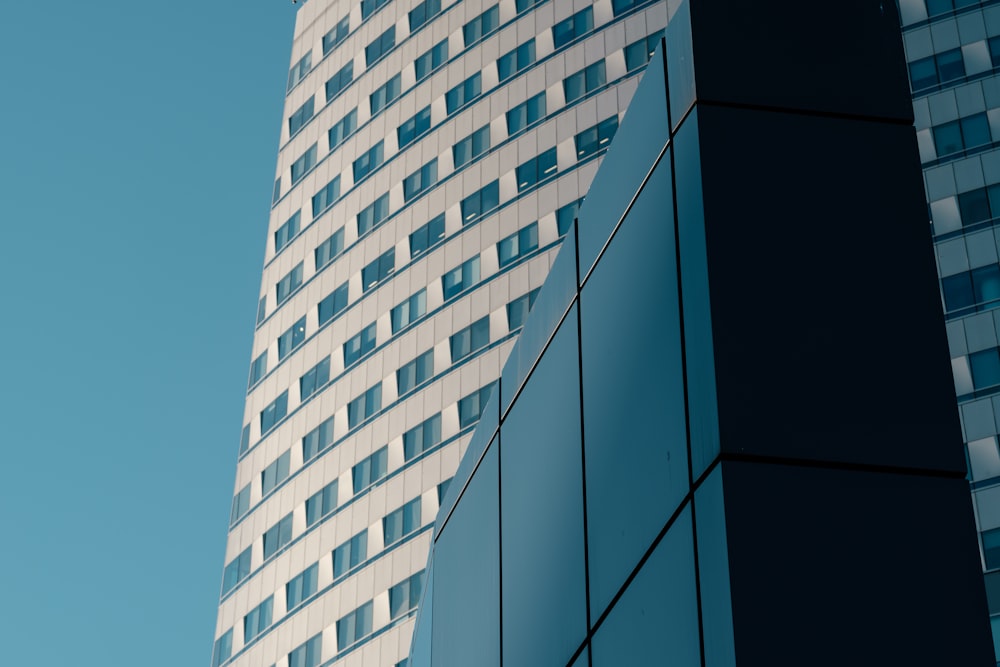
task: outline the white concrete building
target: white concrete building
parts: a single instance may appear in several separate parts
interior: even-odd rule
[[[406,660],[434,520],[444,486],[453,475],[490,389],[629,100],[667,17],[666,3],[634,0],[309,0],[298,11],[264,268],[212,665],[299,667],[329,665],[393,667]]]

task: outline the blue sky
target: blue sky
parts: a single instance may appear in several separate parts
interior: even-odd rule
[[[0,12],[0,384],[0,639],[5,665],[207,666],[210,659],[256,302],[295,11],[289,0],[148,2],[5,1]]]

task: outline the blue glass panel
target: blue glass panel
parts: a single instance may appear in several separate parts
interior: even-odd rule
[[[498,448],[492,447],[482,461],[455,510],[437,538],[434,554],[435,579],[434,584],[432,646],[434,667],[499,666],[500,632],[500,562],[498,488]]]
[[[680,322],[671,195],[670,163],[662,160],[581,292],[583,368],[584,428],[585,433],[591,601],[592,619],[603,611],[688,491],[688,469]]]
[[[722,469],[719,465],[704,481],[695,493],[694,507],[696,516],[700,594],[705,652],[705,664],[714,667],[736,667],[733,631],[732,604],[722,477]]]
[[[576,271],[576,242],[574,234],[568,234],[559,252],[532,308],[532,314],[527,320],[502,372],[502,380],[500,384],[502,402],[500,408],[501,412],[507,409],[515,393],[576,294],[578,279]]]
[[[700,667],[697,593],[695,583],[695,562],[690,508],[686,508],[669,530],[602,624],[592,640],[592,667],[617,667],[621,665],[647,665],[668,664],[672,667]]]
[[[434,621],[433,617],[434,569],[433,562],[428,569],[427,584],[419,604],[420,610],[415,624],[408,662],[404,660],[401,664],[411,667],[431,667],[431,654],[432,636]]]
[[[578,216],[581,279],[587,274],[617,223],[668,139],[668,125],[666,111],[666,95],[662,59],[655,57],[648,67],[589,191]]]
[[[490,392],[490,396],[480,416],[480,421],[475,430],[471,440],[461,460],[457,471],[449,484],[450,493],[445,493],[441,501],[435,527],[435,534],[440,531],[457,496],[461,492],[466,482],[472,474],[488,447],[492,446],[494,436],[499,423],[499,407],[500,401],[499,392],[495,390]]]
[[[669,81],[669,100],[672,129],[676,129],[684,114],[696,99],[696,86],[690,11],[689,2],[682,2],[675,14],[669,18],[666,30],[666,63]],[[654,54],[653,61],[660,60]],[[653,67],[652,61],[649,70]]]
[[[579,386],[579,364],[575,306],[555,337],[501,427],[501,465],[502,595],[503,652],[506,665],[566,665],[586,635],[586,620]],[[539,623],[537,619],[559,619],[555,624]]]
[[[691,465],[694,479],[698,478],[719,453],[720,447],[715,379],[714,352],[710,306],[701,176],[700,148],[696,108],[674,137],[676,203],[678,234],[678,243],[680,247],[686,352],[691,448]]]

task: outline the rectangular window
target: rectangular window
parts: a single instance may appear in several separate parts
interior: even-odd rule
[[[334,178],[318,192],[312,198],[312,213],[315,219],[327,209],[339,198],[340,190],[340,177],[339,175]]]
[[[379,480],[385,477],[387,473],[388,449],[384,446],[357,464],[352,467],[353,490],[356,495]]]
[[[538,248],[538,223],[534,222],[508,237],[500,241],[497,245],[499,264],[501,268],[513,262]]]
[[[372,633],[372,624],[373,606],[372,602],[368,602],[336,622],[337,632],[338,650],[342,651]]]
[[[329,382],[330,374],[330,357],[328,356],[300,377],[300,401],[305,401]]]
[[[334,418],[330,417],[304,436],[302,440],[303,460],[304,463],[309,461],[332,444],[334,439]]]
[[[557,149],[554,147],[528,160],[517,167],[516,172],[518,187],[518,191],[522,192],[555,175],[557,171]]]
[[[533,38],[500,57],[497,62],[499,81],[503,82],[528,67],[535,62],[536,57],[535,52],[535,41]]]
[[[281,178],[279,177],[274,183],[272,197],[272,206],[280,200],[281,196],[281,186],[282,188]]]
[[[312,66],[311,51],[309,51],[292,67],[289,73],[287,85],[287,91],[289,91],[307,75]]]
[[[909,64],[909,68],[912,90],[917,91],[966,76],[961,48],[939,53],[933,56],[915,61]]]
[[[287,390],[285,390],[270,404],[260,412],[261,431],[262,435],[274,427],[274,425],[287,415]]]
[[[477,255],[451,270],[445,273],[442,277],[442,284],[445,302],[476,284],[480,279],[480,257]]]
[[[421,524],[421,499],[418,497],[384,517],[383,522],[384,543],[386,548],[399,541],[419,528]]]
[[[511,301],[507,306],[508,325],[511,332],[522,327],[540,289],[536,288],[525,295]]]
[[[300,210],[298,210],[280,227],[275,231],[274,236],[275,253],[280,252],[298,232],[300,227]]]
[[[990,200],[987,189],[981,188],[967,192],[958,194],[957,198],[959,207],[960,215],[963,226],[989,220],[993,217],[991,211]]]
[[[291,327],[278,337],[277,345],[279,361],[283,360],[286,356],[300,345],[304,341],[305,335],[305,317],[302,317]]]
[[[224,577],[222,595],[225,595],[246,578],[250,574],[251,556],[251,547],[247,547],[243,552],[227,565],[224,571]]]
[[[437,15],[441,10],[441,0],[425,0],[413,8],[408,14],[409,25],[411,34],[426,23],[430,19]]]
[[[375,287],[385,279],[394,271],[395,257],[395,248],[390,248],[389,250],[362,269],[362,286],[364,293]]]
[[[662,31],[658,31],[625,47],[624,52],[627,72],[632,72],[645,66],[651,58],[662,36]]]
[[[499,184],[498,180],[494,180],[475,193],[464,199],[461,203],[462,223],[466,225],[471,223],[498,207],[499,203]]]
[[[450,337],[450,346],[452,363],[456,363],[464,358],[485,347],[489,344],[489,316],[486,316],[458,332]]]
[[[345,39],[349,33],[349,16],[346,16],[338,22],[336,26],[323,36],[322,41],[323,54],[325,56]]]
[[[478,421],[492,390],[495,383],[490,383],[479,390],[459,400],[458,404],[460,424],[460,428],[465,428],[472,425]]]
[[[357,129],[357,109],[355,108],[346,114],[342,119],[332,126],[328,132],[328,140],[329,150],[332,151]]]
[[[482,91],[482,78],[481,73],[476,73],[450,90],[446,94],[446,108],[449,115],[461,108],[480,95]]]
[[[1000,529],[992,529],[982,533],[984,555],[987,569],[990,570],[1000,568]]]
[[[312,118],[314,111],[314,97],[310,97],[307,101],[292,114],[289,118],[289,136],[294,135]]]
[[[376,323],[373,322],[356,335],[343,344],[344,365],[346,368],[355,363],[374,348],[376,343]]]
[[[335,510],[337,506],[338,486],[337,480],[335,480],[306,500],[306,515],[307,527],[310,527],[321,519]]]
[[[289,476],[290,452],[287,450],[264,469],[261,474],[262,486],[262,496],[266,496],[279,484]]]
[[[389,2],[389,0],[362,0],[361,6],[362,14],[362,20],[365,20],[380,8]]]
[[[229,629],[226,633],[221,636],[215,643],[213,650],[213,656],[212,663],[213,667],[218,667],[224,662],[230,658],[232,654],[232,629]]]
[[[387,30],[374,40],[365,48],[366,62],[368,67],[370,67],[387,53],[391,49],[395,46],[395,26],[390,26]]]
[[[416,59],[414,64],[415,68],[416,82],[421,81],[434,71],[444,64],[448,57],[448,40],[444,39]]]
[[[547,0],[516,0],[516,10],[518,14],[522,13],[546,1]]]
[[[441,442],[441,426],[442,420],[441,413],[437,413],[420,424],[404,433],[403,438],[405,460],[409,461],[424,452]]]
[[[273,596],[270,596],[248,613],[244,618],[244,645],[246,645],[263,632],[271,625],[273,614]]]
[[[344,344],[344,368],[346,368],[370,352],[375,348],[375,322],[372,322]]]
[[[402,149],[429,130],[431,118],[431,109],[429,105],[418,112],[414,116],[403,123],[397,130],[399,148]]]
[[[325,87],[326,101],[329,102],[342,92],[353,80],[353,61],[350,61],[339,70],[326,82]]]
[[[969,354],[969,362],[971,369],[973,384],[976,390],[984,389],[1000,385],[1000,351],[997,347],[977,352]]]
[[[332,319],[346,308],[348,304],[348,282],[345,282],[337,288],[322,300],[318,303],[318,315],[319,325],[321,326]]]
[[[367,559],[367,530],[364,530],[346,542],[335,549],[333,553],[333,576],[335,580],[347,573],[362,563]]]
[[[606,83],[606,73],[605,62],[603,59],[575,73],[564,79],[563,84],[566,104],[571,103],[596,90]]]
[[[593,12],[593,7],[586,7],[586,8],[555,24],[552,28],[553,40],[555,49],[561,48],[593,30],[594,25]]]
[[[642,0],[612,0],[613,15],[617,17],[637,6]]]
[[[307,149],[304,154],[291,165],[291,185],[293,186],[311,169],[315,166],[317,157],[317,144],[314,144]]]
[[[352,401],[348,403],[348,422],[349,428],[353,429],[363,421],[369,418],[381,409],[381,381]]]
[[[248,512],[250,503],[250,484],[247,484],[234,496],[231,511],[231,525],[234,524]]]
[[[392,309],[391,316],[392,331],[394,335],[426,313],[426,289],[422,289]]]
[[[251,387],[257,383],[267,373],[267,349],[252,362],[250,371],[249,384],[248,386]]]
[[[454,477],[451,477],[444,480],[438,484],[437,489],[437,493],[438,501],[439,505],[442,504],[445,497],[448,489]]]
[[[577,217],[580,207],[584,200],[581,198],[556,210],[556,214],[558,233],[560,237],[565,235]]]
[[[506,113],[506,118],[508,134],[513,135],[544,118],[547,112],[546,107],[546,95],[544,91],[535,95],[524,102],[514,107]]]
[[[388,81],[369,96],[370,102],[371,114],[374,115],[397,98],[399,97],[401,90],[401,75],[397,74]]]
[[[415,358],[398,369],[397,374],[397,382],[398,394],[401,396],[409,392],[432,377],[434,372],[433,365],[434,358],[433,348]]]
[[[322,632],[311,638],[288,654],[288,667],[318,667],[322,660]]]
[[[318,564],[313,564],[288,582],[286,586],[286,611],[290,611],[297,607],[308,598],[315,594],[317,589],[318,573]]]
[[[456,143],[453,147],[453,156],[455,169],[460,168],[490,149],[490,126],[487,124]]]
[[[434,185],[437,181],[437,158],[434,158],[412,174],[405,178],[403,182],[404,200],[407,204],[414,198],[418,196]]]
[[[575,140],[577,159],[581,160],[607,148],[617,131],[619,123],[617,114],[577,134]]]
[[[422,570],[389,589],[390,620],[394,620],[406,613],[416,608],[419,601],[423,585],[424,571]]]
[[[434,246],[444,238],[445,234],[445,217],[443,213],[437,216],[419,228],[409,235],[410,254],[411,260],[414,259]]]
[[[353,167],[354,181],[358,182],[372,171],[380,166],[384,160],[384,142],[380,140],[353,162]]]
[[[467,48],[492,32],[497,29],[499,22],[499,5],[497,4],[489,8],[481,14],[463,26],[463,32],[464,44]]]
[[[314,252],[314,258],[315,266],[317,271],[335,258],[343,251],[344,243],[344,229],[340,228],[316,248]]]
[[[276,283],[276,305],[283,303],[297,288],[301,286],[303,278],[303,263],[299,262],[293,269]]]
[[[267,313],[266,304],[266,295],[261,297],[258,304],[256,323],[257,325],[261,324],[266,317]]]
[[[357,217],[358,231],[358,237],[362,236],[382,223],[388,217],[389,211],[389,193],[386,192],[367,207],[358,213]]]
[[[936,150],[939,157],[984,145],[988,145],[992,141],[988,119],[985,113],[979,113],[933,127],[933,132]]]
[[[244,453],[249,450],[250,428],[250,424],[246,424],[243,428],[241,432],[240,446],[239,450],[240,456]]]

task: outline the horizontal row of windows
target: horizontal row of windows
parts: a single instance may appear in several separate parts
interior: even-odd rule
[[[388,549],[421,527],[421,499],[419,496],[381,518],[383,549]],[[332,554],[334,582],[348,574],[368,559],[368,531],[366,529],[335,549]],[[318,564],[314,564],[289,581],[285,588],[285,608],[287,614],[307,601],[316,591]],[[267,562],[292,540],[293,526],[293,513],[289,513],[262,534],[262,546],[263,562]],[[227,565],[224,572],[222,593],[223,597],[250,576],[253,548],[249,546]]]
[[[993,264],[947,276],[940,280],[945,304],[945,309],[949,317],[953,317],[990,309],[1000,306],[1000,266]]]
[[[967,66],[962,48],[956,48],[938,53],[909,63],[909,69],[911,88],[915,94],[928,91],[939,85],[964,78],[967,74]],[[1000,37],[994,37],[987,40],[990,62],[992,67],[1000,66]]]
[[[588,7],[552,27],[555,48],[559,49],[593,30],[593,9]],[[501,84],[535,62],[535,40],[533,38],[498,58],[497,64],[498,79]],[[599,67],[591,66],[564,81],[565,100],[569,103],[604,83],[600,79],[606,76],[603,65]],[[482,94],[482,73],[477,73],[446,92],[446,108],[449,115],[457,111]],[[416,85],[448,59],[448,42],[445,38],[414,61]],[[396,74],[369,96],[370,113],[374,115],[401,95],[402,74]],[[659,37],[659,33],[626,46],[625,52],[626,67],[629,72],[644,66]],[[353,79],[353,63],[348,63],[325,84],[327,103],[340,94]],[[296,134],[312,117],[315,111],[315,100],[311,97],[289,117],[290,136]],[[383,56],[390,43],[396,43],[393,27],[365,49],[375,60]],[[478,30],[475,26],[484,21],[487,27],[492,25],[489,18],[496,5],[466,26],[473,32]],[[345,133],[339,127],[336,133],[332,127],[329,144],[331,152],[342,140]],[[413,138],[403,124],[398,130],[400,148],[408,144]],[[281,178],[275,184],[275,203],[282,195]],[[290,184],[295,185],[299,179],[293,174]],[[352,119],[356,122],[356,108]]]
[[[553,147],[515,167],[518,193],[531,189],[558,174],[557,149]],[[576,160],[584,160],[607,148],[618,127],[619,118],[615,115],[577,134],[574,138]],[[497,208],[500,203],[499,179],[466,196],[459,204],[463,225],[472,223]],[[403,180],[404,207],[439,182],[438,159],[434,158]],[[390,195],[386,191],[356,215],[356,227],[359,238],[381,225],[390,217]],[[456,169],[490,149],[489,124],[457,142],[454,148]],[[344,251],[345,232],[343,226],[314,249],[314,271],[318,272]],[[363,269],[362,282],[364,292],[376,286],[391,273],[395,258],[392,250]],[[275,284],[275,302],[278,307],[303,285],[304,265],[301,261]],[[543,92],[507,113],[509,122],[530,123],[545,115]],[[297,210],[273,233],[276,251],[285,247],[301,229],[301,210]],[[339,195],[339,175],[313,197],[313,213],[317,217],[333,204]],[[355,176],[361,171],[366,175],[374,165],[381,164],[383,153],[381,141],[354,162]],[[261,298],[258,310],[258,324],[267,314],[267,295]],[[439,214],[431,223],[441,228],[439,238],[443,236],[444,214]],[[414,235],[410,235],[411,260],[414,256]],[[251,386],[264,373],[251,374]],[[415,235],[422,236],[419,229]]]
[[[425,571],[420,570],[389,588],[387,592],[390,623],[416,608],[424,585]],[[370,601],[338,620],[336,625],[338,650],[344,650],[372,632],[372,602]],[[318,563],[314,563],[286,584],[286,614],[291,612],[317,593]],[[243,617],[243,647],[248,645],[272,626],[276,619],[274,613],[274,595],[272,594]],[[352,567],[365,560],[367,548],[367,531],[363,531],[333,552],[335,581],[348,570],[337,573],[337,568],[353,563]],[[317,665],[320,658],[322,634],[317,634],[289,653],[289,665]],[[229,628],[216,642],[213,654],[213,667],[220,667],[233,656],[233,628]],[[405,520],[419,528],[419,497],[396,512],[405,514]],[[410,508],[416,506],[415,512]]]
[[[986,112],[981,112],[938,125],[932,128],[936,157],[940,158],[980,147],[989,146],[993,140],[989,122]]]

